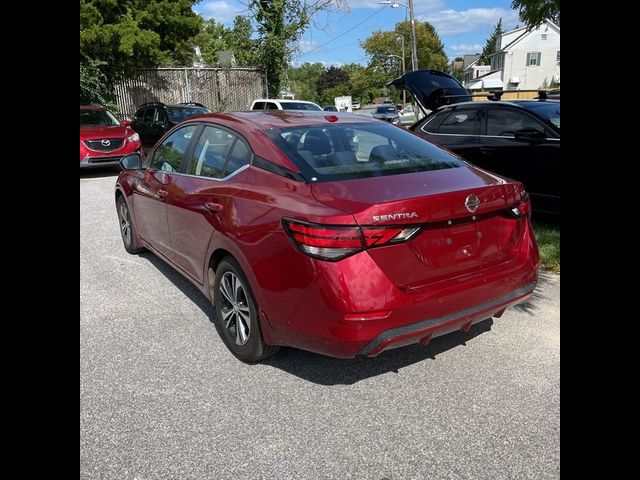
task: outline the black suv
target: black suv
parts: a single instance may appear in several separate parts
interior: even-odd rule
[[[191,116],[200,114],[213,113],[210,109],[199,103],[192,102],[169,105],[159,102],[152,102],[141,105],[138,109],[131,126],[139,135],[142,143],[144,147],[153,147],[158,140],[173,126]]]
[[[445,73],[431,70],[415,70],[393,81],[391,85],[409,90],[423,107],[432,112],[408,129],[458,154],[471,163],[491,172],[521,181],[531,196],[533,212],[560,214],[560,101],[548,99],[546,92],[540,92],[537,99],[527,100],[501,100],[502,92],[495,92],[488,96],[490,101],[473,101],[470,95],[455,78]]]

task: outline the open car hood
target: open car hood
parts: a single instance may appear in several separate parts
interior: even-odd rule
[[[399,89],[406,89],[412,93],[423,110],[434,110],[443,105],[467,101],[471,101],[471,97],[459,82],[452,76],[446,73],[435,70],[423,69],[409,72],[386,84]]]

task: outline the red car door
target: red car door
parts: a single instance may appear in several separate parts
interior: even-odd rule
[[[137,228],[141,237],[148,242],[160,253],[169,259],[174,260],[174,255],[168,228],[166,203],[169,197],[175,193],[175,183],[176,173],[180,168],[191,141],[191,137],[197,128],[197,125],[191,125],[180,129],[171,134],[155,149],[149,166],[144,173],[142,180],[135,185],[133,205]]]
[[[200,136],[183,175],[176,175],[174,180],[172,194],[167,200],[168,226],[175,255],[175,263],[195,280],[203,284],[206,271],[206,256],[209,244],[215,232],[226,232],[230,222],[234,221],[234,215],[231,211],[230,199],[243,185],[245,176],[244,171],[249,164],[252,153],[245,141],[231,131],[215,126],[206,126]]]

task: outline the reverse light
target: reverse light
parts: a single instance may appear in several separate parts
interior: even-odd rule
[[[127,138],[128,141],[133,142],[137,142],[141,139],[140,138],[138,133],[135,133],[133,134]]]
[[[519,204],[511,208],[510,210],[513,215],[519,218],[525,216],[531,217],[531,202],[527,193],[525,195]]]
[[[337,261],[369,248],[404,242],[410,239],[419,231],[421,227],[362,227],[354,226],[322,225],[283,218],[282,223],[286,232],[300,252],[312,257],[328,261]]]

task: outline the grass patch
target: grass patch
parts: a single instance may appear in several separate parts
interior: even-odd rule
[[[545,269],[552,271],[556,273],[560,273],[560,228],[559,224],[555,225],[550,223],[538,221],[534,221],[533,225],[539,248],[541,265]]]

